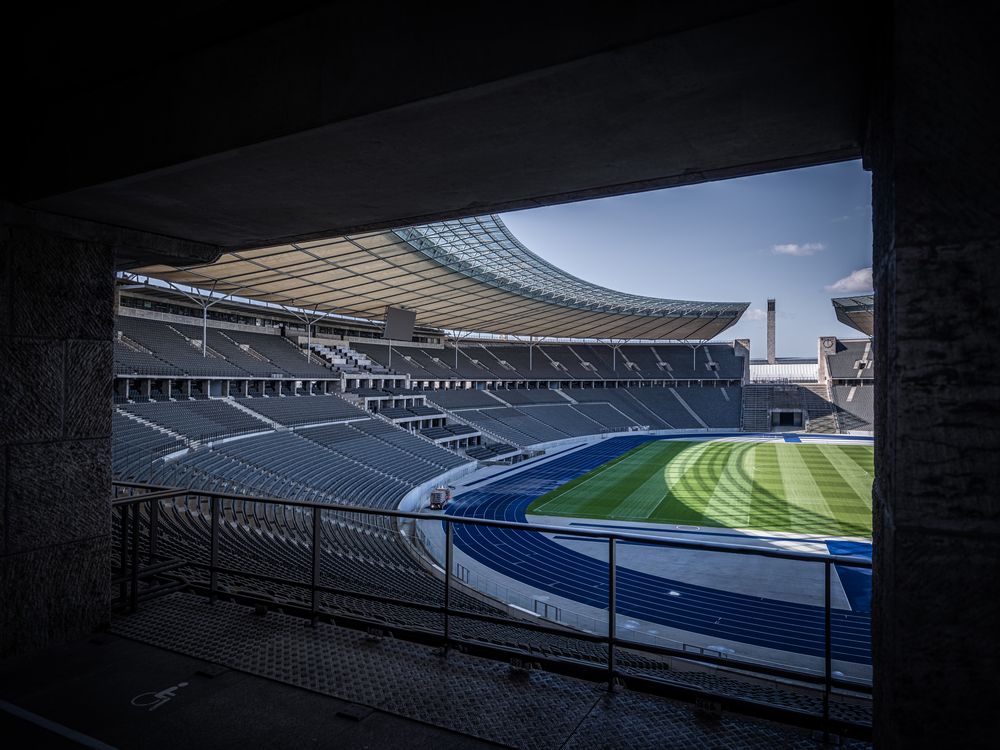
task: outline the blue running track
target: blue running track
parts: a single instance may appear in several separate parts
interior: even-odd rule
[[[620,615],[731,641],[822,658],[824,654],[824,616],[822,607],[734,593],[655,576],[618,565],[617,600]],[[599,609],[607,609],[607,563],[569,549],[535,532],[456,524],[453,533],[456,547],[488,567],[525,584]],[[504,472],[493,482],[460,495],[446,511],[449,516],[527,522],[526,509],[534,499],[655,437],[629,436],[606,440],[519,472]],[[832,613],[833,659],[870,665],[870,613],[834,609]],[[816,565],[816,580],[819,588],[823,569]],[[702,434],[672,438],[706,437]]]

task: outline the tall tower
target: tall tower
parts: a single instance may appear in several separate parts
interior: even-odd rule
[[[775,299],[767,299],[767,360],[770,365],[775,363]]]

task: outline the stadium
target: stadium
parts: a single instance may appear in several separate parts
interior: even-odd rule
[[[783,362],[751,364],[748,341],[719,341],[748,305],[653,299],[613,291],[571,277],[523,246],[495,214],[394,230],[235,252],[201,267],[150,266],[119,274],[115,343],[114,472],[120,494],[116,519],[123,606],[167,587],[419,642],[444,634],[445,646],[615,684],[703,690],[752,706],[759,691],[843,733],[863,734],[870,720],[871,403],[871,341],[820,338],[809,382],[793,382]],[[145,563],[126,582],[135,555]]]
[[[123,9],[108,5],[21,8],[3,53],[8,71],[5,167],[0,173],[0,733],[6,746],[46,748],[388,748],[606,750],[686,748],[993,748],[996,744],[1000,615],[996,486],[997,356],[990,331],[998,289],[995,119],[985,116],[994,25],[987,5],[733,0],[708,4],[469,6],[289,2],[256,6],[225,1]]]

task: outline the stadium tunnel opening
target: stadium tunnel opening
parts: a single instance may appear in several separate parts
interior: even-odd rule
[[[992,256],[997,232],[992,122],[982,111],[991,26],[983,9],[957,10],[926,3],[860,5],[823,12],[818,3],[736,3],[633,26],[624,21],[552,42],[469,12],[467,36],[447,34],[463,49],[468,65],[412,52],[419,35],[399,35],[396,52],[371,42],[376,23],[355,8],[355,42],[336,57],[302,41],[344,24],[324,10],[295,4],[276,16],[245,13],[234,30],[227,13],[212,11],[196,40],[177,36],[189,19],[174,17],[162,39],[150,38],[140,65],[77,32],[60,31],[59,53],[16,82],[15,152],[0,184],[0,395],[2,399],[0,655],[7,660],[89,635],[108,623],[110,608],[111,400],[114,356],[115,270],[150,263],[199,264],[235,249],[399,226],[548,203],[861,156],[873,175],[876,477],[874,491],[874,739],[879,747],[989,745],[995,699],[1000,600],[992,471],[996,432],[993,392],[978,375],[956,380],[956,372],[994,373],[996,351],[982,340],[983,301],[995,298],[1000,281]],[[371,62],[375,52],[409,57],[413,76],[388,82]],[[247,72],[221,62],[245,59],[264,88],[246,91]],[[330,153],[344,167],[321,174],[308,166]],[[469,53],[484,42],[488,50],[521,49],[522,57]],[[261,56],[253,53],[269,42],[296,54]],[[37,54],[13,44],[15,70]],[[49,21],[37,19],[23,42],[37,40]],[[350,69],[341,89],[322,71]],[[405,15],[395,20],[434,32],[433,25]],[[462,166],[446,155],[457,151],[468,157]],[[180,129],[178,118],[204,124]],[[664,89],[664,62],[674,83]],[[167,101],[178,117],[162,116]],[[968,643],[987,644],[970,656]],[[217,117],[189,117],[210,109]]]

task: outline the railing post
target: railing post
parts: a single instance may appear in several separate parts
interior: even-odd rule
[[[614,537],[609,537],[608,558],[609,571],[608,578],[608,691],[614,691],[616,667],[616,656],[615,652],[616,638],[616,541]]]
[[[131,579],[130,608],[131,612],[137,611],[138,582],[139,582],[139,530],[141,515],[141,506],[135,505],[132,512],[131,543],[132,550],[131,555]]]
[[[453,563],[453,550],[452,525],[451,521],[446,518],[444,521],[445,527],[445,579],[444,602],[444,645],[445,653],[447,653],[450,641],[450,605],[451,579]]]
[[[128,523],[130,505],[121,505],[120,516],[119,543],[120,547],[119,562],[121,581],[119,585],[119,598],[122,603],[126,600],[127,586],[124,577],[127,569]]]
[[[152,500],[149,505],[149,539],[148,562],[151,564],[155,558],[158,544],[159,516],[160,500]]]
[[[824,564],[825,581],[824,590],[825,676],[823,702],[823,730],[824,742],[828,742],[829,736],[830,701],[832,686],[832,638],[831,615],[831,583],[832,565],[828,559]]]
[[[214,603],[217,596],[217,582],[218,548],[219,520],[220,511],[218,499],[214,494],[210,498],[210,529],[211,533],[210,550],[210,583],[209,587],[210,597],[210,602]]]
[[[320,575],[321,551],[320,543],[321,537],[321,518],[322,510],[319,508],[313,508],[312,519],[312,563],[311,586],[311,611],[312,625],[316,626],[318,617],[318,588]]]

